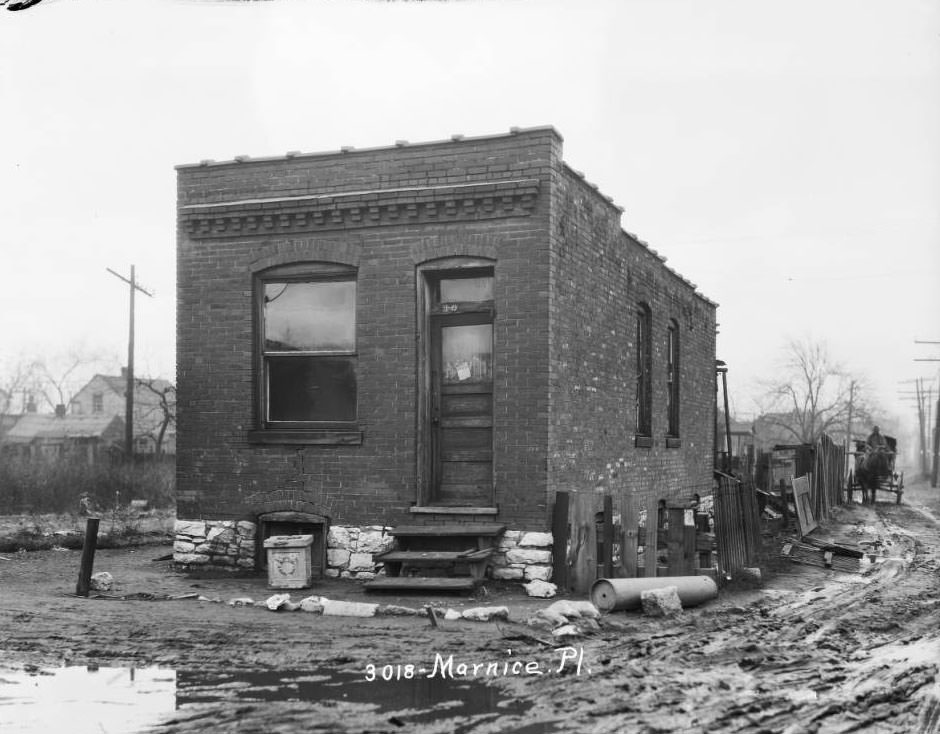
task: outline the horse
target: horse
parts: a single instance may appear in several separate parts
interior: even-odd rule
[[[892,469],[891,464],[892,453],[888,447],[878,446],[874,447],[865,443],[864,447],[859,446],[859,451],[856,455],[856,461],[855,476],[862,490],[862,498],[863,504],[874,504],[877,490],[883,480],[890,477]]]

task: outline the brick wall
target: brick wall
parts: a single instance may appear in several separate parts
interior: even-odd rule
[[[178,346],[178,515],[185,518],[240,519],[275,501],[328,515],[335,524],[370,525],[441,521],[439,516],[411,516],[408,511],[416,497],[416,265],[446,255],[495,259],[495,476],[500,520],[517,527],[541,527],[544,521],[548,400],[548,173],[560,160],[560,139],[552,129],[537,129],[495,138],[267,161],[179,168]],[[358,414],[363,444],[352,446],[282,446],[249,444],[247,432],[255,427],[253,274],[270,266],[306,260],[338,262],[358,267],[357,339]],[[234,233],[231,216],[218,237],[211,217],[208,228],[192,223],[188,205],[271,197],[452,184],[522,177],[537,179],[543,185],[529,212],[478,209],[471,215],[440,210],[432,222],[423,210],[390,221],[389,216],[358,222],[347,214],[338,222],[327,216],[317,232],[278,232],[277,206],[267,234]]]
[[[620,228],[620,210],[568,167],[558,170],[552,209],[551,388],[549,480],[547,491],[610,485],[629,486],[640,496],[679,497],[691,495],[691,488],[709,485],[712,467],[715,337],[715,307],[688,283],[667,268],[655,253]],[[636,374],[635,313],[640,302],[648,303],[652,318],[652,447],[639,449],[634,446]],[[666,331],[672,318],[679,324],[680,370],[680,446],[666,448]]]

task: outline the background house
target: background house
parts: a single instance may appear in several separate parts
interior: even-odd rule
[[[61,460],[75,460],[91,465],[108,462],[120,457],[124,434],[124,421],[117,416],[104,414],[88,415],[67,415],[63,406],[54,414],[25,413],[4,434],[3,451],[6,456],[54,461]]]
[[[372,149],[178,166],[178,359],[177,562],[252,566],[258,519],[269,513],[291,513],[306,525],[330,525],[335,537],[354,538],[399,523],[443,525],[497,522],[516,532],[501,547],[509,547],[525,531],[548,531],[556,492],[574,487],[592,488],[614,463],[636,496],[686,500],[712,489],[715,377],[715,305],[665,264],[665,259],[620,226],[621,210],[563,161],[560,134],[548,126],[493,136]],[[332,573],[372,573],[370,554],[338,552],[329,557]]]
[[[176,396],[174,385],[166,380],[158,378],[138,378],[134,395],[134,454],[141,455],[165,454],[172,455],[176,453],[176,426],[175,422]],[[126,369],[122,369],[122,375],[107,375],[97,374],[75,394],[69,406],[72,416],[119,417],[123,420],[126,414]]]

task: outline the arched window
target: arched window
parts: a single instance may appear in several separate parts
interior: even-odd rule
[[[652,433],[651,420],[652,409],[651,370],[652,357],[651,340],[651,312],[648,304],[640,303],[637,309],[635,320],[636,368],[635,414],[635,432],[638,437],[650,437]]]

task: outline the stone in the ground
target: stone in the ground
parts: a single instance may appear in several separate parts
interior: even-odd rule
[[[376,614],[377,604],[336,600],[322,599],[323,615],[328,616],[372,617]]]
[[[552,631],[553,636],[557,638],[579,637],[582,633],[574,624],[566,624]]]
[[[568,619],[575,619],[580,618],[581,613],[576,603],[570,600],[566,600],[562,599],[552,603],[546,610],[555,614],[559,614]]]
[[[272,611],[277,611],[287,606],[290,602],[290,594],[275,594],[265,600],[265,606]]]
[[[599,619],[601,615],[598,609],[592,602],[584,600],[573,600],[570,602],[579,613],[582,618]]]
[[[526,619],[525,623],[527,626],[536,627],[547,630],[551,630],[557,626],[560,626],[540,613],[535,614]],[[561,624],[565,623],[563,616]]]
[[[323,609],[322,598],[318,596],[308,596],[300,601],[300,610],[306,612],[317,614],[323,614]]]
[[[538,611],[535,616],[546,621],[550,626],[551,628],[563,626],[568,623],[567,617],[555,611],[550,608],[546,608]]]
[[[240,597],[236,598],[233,598],[228,601],[228,605],[233,607],[248,606],[253,606],[255,603],[253,599],[246,597]]]
[[[523,585],[528,596],[539,598],[551,598],[555,596],[557,592],[557,587],[555,584],[541,580],[535,580]]]
[[[462,618],[474,621],[490,621],[496,619],[506,620],[509,616],[509,611],[507,607],[503,606],[494,606],[492,607],[477,607],[465,610],[462,614]]]
[[[106,572],[99,572],[92,575],[90,581],[90,589],[101,592],[111,591],[113,587],[114,581],[113,577],[110,573],[105,571]]]
[[[674,616],[682,612],[682,604],[675,585],[662,588],[645,590],[641,592],[641,601],[644,614],[651,616]]]
[[[449,608],[444,612],[444,619],[447,621],[455,621],[461,619],[461,614],[459,611]]]

